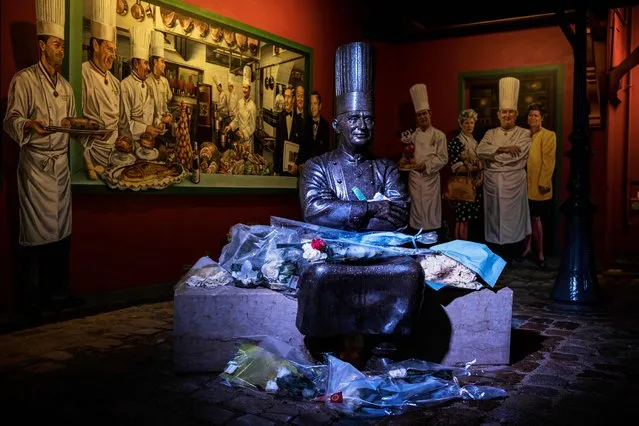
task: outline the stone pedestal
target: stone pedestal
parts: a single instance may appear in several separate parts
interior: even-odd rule
[[[469,362],[475,359],[477,364],[502,365],[510,363],[510,349],[513,293],[510,288],[503,288],[496,292],[488,289],[477,291],[466,291],[446,288],[439,291],[438,301],[444,309],[450,321],[451,333],[448,350],[441,364],[450,365]]]
[[[215,372],[224,370],[228,361],[234,358],[240,344],[250,342],[261,343],[265,348],[281,355],[298,359],[307,359],[302,336],[296,327],[297,300],[289,298],[280,293],[263,288],[251,289],[244,289],[233,286],[224,286],[210,289],[184,287],[174,291],[174,367],[177,372]]]
[[[310,359],[304,345],[303,338],[296,326],[297,300],[267,289],[244,289],[233,286],[224,286],[208,290],[188,287],[176,290],[174,296],[174,365],[177,372],[218,372],[224,369],[228,361],[234,357],[240,344],[248,342],[260,343],[267,349],[294,359]],[[513,293],[511,289],[471,291],[444,288],[437,292],[427,287],[425,297],[428,301],[430,316],[427,320],[428,329],[421,338],[439,352],[427,360],[447,365],[470,362],[475,359],[478,364],[500,365],[509,363]]]

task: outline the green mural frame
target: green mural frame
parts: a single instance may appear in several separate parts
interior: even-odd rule
[[[297,177],[275,176],[213,175],[202,174],[200,184],[194,184],[187,180],[175,186],[159,191],[140,191],[139,194],[149,193],[154,195],[171,194],[183,194],[187,195],[200,194],[265,194],[296,193],[298,189]],[[227,28],[267,42],[273,43],[299,53],[305,57],[306,93],[310,93],[313,86],[313,48],[292,41],[223,16],[216,13],[187,3],[181,0],[152,0],[155,5],[168,7],[198,19],[214,21]],[[63,74],[72,86],[76,101],[76,113],[81,116],[82,82],[83,7],[84,0],[66,0],[66,14],[65,43],[66,51],[63,67]],[[111,190],[103,181],[90,181],[82,170],[83,165],[82,150],[77,141],[72,141],[69,153],[73,193],[123,193],[128,191]],[[308,109],[309,97],[305,96],[305,108]]]

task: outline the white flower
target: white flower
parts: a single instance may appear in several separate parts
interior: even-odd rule
[[[276,282],[278,279],[280,268],[283,263],[281,260],[273,260],[268,262],[267,262],[261,267],[261,271],[265,278],[270,282]]]
[[[253,271],[252,265],[249,260],[245,260],[242,265],[240,272],[233,272],[232,275],[234,278],[240,281],[245,284],[249,284],[253,283],[257,281],[257,271]]]
[[[426,280],[456,287],[472,289],[479,289],[483,286],[476,281],[476,274],[471,270],[462,264],[447,256],[440,254],[426,256],[419,261],[424,271]]]
[[[327,254],[313,248],[310,243],[306,243],[302,245],[303,251],[303,258],[310,262],[314,262],[327,259],[328,255]]]
[[[346,256],[349,257],[358,258],[362,258],[373,257],[375,253],[368,249],[364,247],[358,246],[350,246],[346,248]]]

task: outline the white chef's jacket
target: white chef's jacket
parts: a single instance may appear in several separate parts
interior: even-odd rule
[[[426,131],[416,129],[414,143],[415,147],[414,156],[416,164],[425,164],[426,168],[423,172],[411,170],[409,174],[409,191],[411,199],[410,218],[409,223],[412,228],[416,229],[433,230],[441,227],[441,200],[440,171],[448,162],[447,140],[445,134],[431,125]]]
[[[228,106],[229,116],[233,118],[237,117],[238,111],[238,102],[242,99],[239,99],[234,88],[233,92],[229,92],[228,98]]]
[[[484,219],[485,237],[488,242],[503,245],[522,241],[531,230],[527,191],[526,165],[531,143],[531,134],[530,130],[516,126],[508,130],[500,128],[488,130],[477,148],[478,157],[487,163],[484,175],[483,193],[484,197]],[[502,146],[516,146],[520,148],[520,154],[514,157],[506,153],[495,153]]]
[[[253,136],[256,129],[256,106],[253,100],[243,98],[238,101],[237,106],[238,111],[236,116],[230,124],[231,129],[234,131],[240,129],[243,135],[242,143],[248,144],[250,151],[253,152]]]
[[[153,126],[154,122],[154,106],[153,93],[146,82],[149,78],[143,81],[133,72],[121,82],[121,104],[130,126],[130,131],[134,141],[138,141],[140,137],[146,130],[147,126]]]
[[[168,112],[170,112],[168,106],[173,96],[168,80],[162,74],[158,79],[151,73],[145,80],[152,92],[152,96],[154,100],[154,116],[153,125],[156,127],[161,128],[160,124],[161,124],[162,115]]]
[[[10,137],[20,145],[20,152],[17,175],[20,212],[20,229],[19,244],[25,246],[34,246],[59,241],[71,234],[71,186],[68,162],[69,133],[53,133],[46,136],[41,136],[25,128],[25,123],[30,120],[39,120],[46,126],[51,125],[60,126],[62,118],[75,116],[75,105],[74,94],[69,83],[58,72],[55,84],[47,73],[41,62],[20,71],[13,76],[9,88],[7,109],[3,127]]]
[[[101,123],[108,129],[114,130],[112,134],[108,140],[104,141],[92,138],[82,140],[85,159],[89,159],[95,165],[101,165],[105,167],[110,166],[110,157],[114,149],[114,143],[120,135],[120,130],[126,136],[130,137],[127,118],[121,107],[121,93],[120,82],[107,70],[105,75],[95,64],[88,61],[82,64],[82,106],[83,116]]]
[[[218,92],[219,94],[219,99],[218,103],[217,112],[218,116],[222,118],[223,119],[227,118],[229,115],[229,97],[227,93],[223,91],[222,92]]]

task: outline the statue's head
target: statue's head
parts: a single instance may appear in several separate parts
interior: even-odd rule
[[[360,148],[370,143],[374,126],[373,111],[373,63],[372,46],[362,42],[355,42],[338,47],[335,59],[335,81],[337,106],[336,115],[332,122],[333,127],[342,137],[342,143],[349,147]]]

